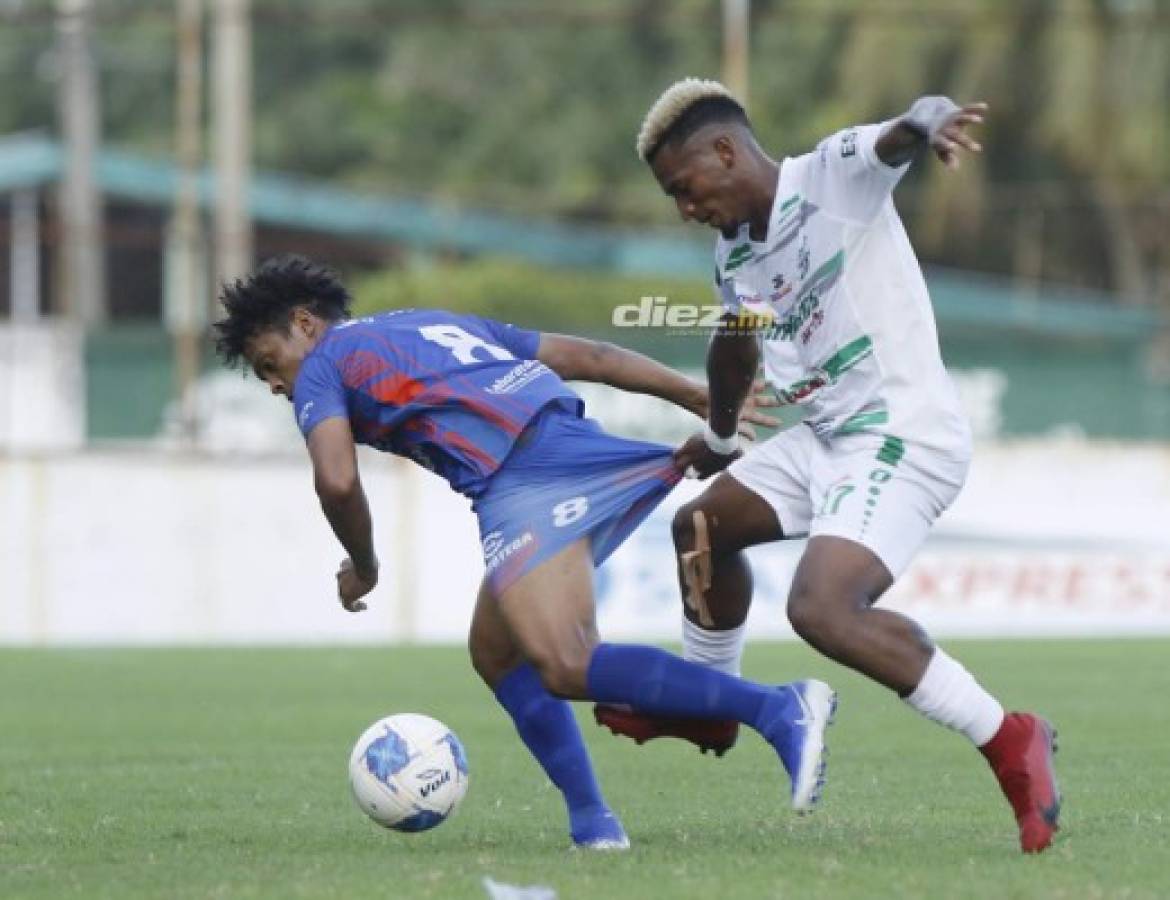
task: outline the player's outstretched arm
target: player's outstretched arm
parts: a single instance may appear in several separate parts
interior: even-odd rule
[[[629,392],[646,394],[662,398],[700,416],[706,414],[707,392],[702,384],[644,355],[607,342],[601,342],[579,337],[543,332],[536,357],[564,379],[603,383]]]
[[[308,435],[307,444],[313,467],[315,488],[323,511],[337,537],[349,556],[341,565],[337,575],[340,601],[347,611],[356,612],[367,608],[361,598],[377,585],[379,564],[373,548],[372,525],[368,504],[359,476],[353,435],[347,419],[336,417],[322,420]]]
[[[905,164],[923,147],[930,147],[948,168],[957,169],[959,165],[959,155],[962,150],[977,153],[983,148],[965,131],[969,126],[983,122],[989,106],[983,101],[960,106],[943,96],[926,96],[915,101],[908,111],[883,132],[874,145],[875,153],[883,163],[895,167]]]
[[[552,333],[543,333],[536,356],[563,379],[603,383],[626,391],[660,397],[705,419],[708,414],[708,390],[706,386],[642,354],[611,343]],[[778,421],[759,409],[773,404],[760,385],[760,392],[753,392],[739,420],[739,429],[749,437],[754,437],[753,425],[776,427]]]
[[[667,400],[703,418],[708,418],[709,392],[706,386],[642,354],[611,343],[595,341],[574,336],[546,333],[542,335],[537,357],[564,379],[603,383],[626,391],[651,395]],[[738,425],[740,433],[752,439],[755,435],[752,426],[777,427],[779,421],[761,410],[777,403],[762,381],[755,383],[741,406]]]
[[[760,357],[759,342],[756,334],[739,326],[737,317],[730,313],[725,316],[721,327],[712,337],[708,350],[706,366],[709,386],[710,405],[704,434],[694,436],[675,452],[675,461],[689,476],[704,478],[724,468],[740,455],[736,433],[736,425],[744,405],[752,392]]]

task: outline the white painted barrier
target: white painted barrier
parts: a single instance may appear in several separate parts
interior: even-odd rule
[[[482,567],[470,505],[434,476],[402,460],[362,452],[363,475],[375,520],[384,575],[367,612],[354,616],[339,609],[332,580],[341,552],[316,504],[307,461],[300,456],[218,459],[145,451],[0,459],[0,643],[30,645],[80,644],[458,642],[465,636]],[[979,447],[967,487],[888,600],[940,634],[1017,635],[1170,633],[1170,449],[1050,442]],[[679,611],[669,534],[670,514],[701,486],[685,482],[604,568],[598,576],[599,619],[603,634],[616,638],[677,638]],[[760,638],[789,636],[782,603],[802,543],[791,542],[751,551],[758,586],[750,633]]]
[[[29,323],[0,323],[0,449],[21,451],[75,449],[81,446],[85,437],[85,377],[83,367],[83,337],[79,328],[57,319]]]

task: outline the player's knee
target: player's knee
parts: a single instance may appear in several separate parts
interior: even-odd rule
[[[833,642],[835,636],[840,630],[842,625],[837,604],[821,592],[806,586],[794,585],[787,604],[787,614],[794,631],[802,638],[814,646],[820,647]]]
[[[494,688],[504,676],[522,662],[520,655],[512,650],[504,650],[484,642],[473,632],[469,637],[468,647],[473,668],[488,686]]]
[[[718,520],[702,503],[703,498],[699,498],[677,509],[672,521],[672,535],[676,554],[681,554],[701,550],[709,553],[715,558],[722,558],[741,549],[733,530],[729,529],[725,523],[721,525]]]
[[[583,699],[587,697],[587,680],[588,658],[579,653],[571,651],[554,651],[541,654],[531,661],[546,689],[555,696],[567,699]]]
[[[686,504],[677,510],[672,521],[672,534],[675,548],[678,553],[692,551],[695,545],[695,536],[694,513],[696,508],[694,504]]]
[[[490,685],[494,685],[499,666],[494,665],[493,658],[477,645],[473,638],[468,642],[468,647],[472,666],[481,679]]]

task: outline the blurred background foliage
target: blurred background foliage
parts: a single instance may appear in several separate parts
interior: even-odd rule
[[[561,330],[583,333],[599,331],[598,310],[608,311],[623,305],[637,304],[642,297],[667,296],[673,301],[703,305],[716,303],[711,287],[701,279],[665,278],[658,276],[632,276],[558,268],[550,268],[498,258],[485,258],[456,265],[422,265],[359,277],[352,285],[359,314],[388,308],[433,307],[463,310],[540,330]]]
[[[990,101],[993,113],[983,133],[987,153],[957,178],[936,165],[918,168],[899,195],[900,206],[925,261],[1022,278],[1105,289],[1129,304],[1166,304],[1170,289],[1170,170],[1170,2],[1155,0],[757,0],[752,4],[750,112],[764,145],[777,155],[803,152],[840,126],[896,115],[923,92]],[[571,4],[483,0],[253,0],[255,164],[264,168],[329,179],[361,190],[438,200],[457,206],[605,224],[670,226],[675,216],[631,148],[641,117],[662,88],[684,74],[719,77],[721,34],[720,4],[706,0],[600,0]],[[104,137],[108,143],[166,157],[173,153],[174,7],[167,1],[102,0],[97,6],[96,44],[102,91]],[[53,4],[45,0],[0,0],[0,77],[14,89],[0,107],[0,133],[40,127],[54,116]]]

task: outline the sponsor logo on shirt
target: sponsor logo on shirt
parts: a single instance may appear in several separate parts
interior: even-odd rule
[[[821,298],[820,292],[815,288],[802,295],[798,302],[765,336],[767,340],[793,340],[799,335],[806,324],[810,322],[815,315],[820,315],[822,319],[816,321],[808,330],[808,337],[823,318],[823,314],[819,309]],[[803,342],[807,343],[808,338],[802,336]]]
[[[771,311],[764,303],[760,297],[750,292],[743,292],[737,291],[736,295],[736,299],[739,305],[748,307],[758,314],[763,316],[772,317]]]
[[[815,331],[822,323],[824,319],[824,312],[818,308],[810,317],[806,326],[801,333],[801,342],[807,345],[812,335]]]
[[[783,403],[790,404],[800,403],[808,399],[822,388],[829,383],[829,379],[823,373],[818,373],[809,378],[792,383],[786,388],[776,390],[777,396]]]
[[[857,140],[858,136],[856,130],[849,130],[842,134],[841,141],[841,157],[844,158],[855,156],[857,152]]]
[[[792,291],[793,287],[791,283],[787,282],[783,274],[778,274],[771,279],[774,290],[768,297],[774,303],[780,302]]]
[[[822,265],[804,285],[798,297],[789,310],[764,336],[766,340],[794,340],[799,336],[806,343],[823,320],[822,300],[833,288],[844,268],[844,252],[840,251]]]
[[[550,371],[544,364],[537,360],[526,360],[513,368],[508,372],[496,380],[486,389],[489,394],[500,395],[514,393]]]

